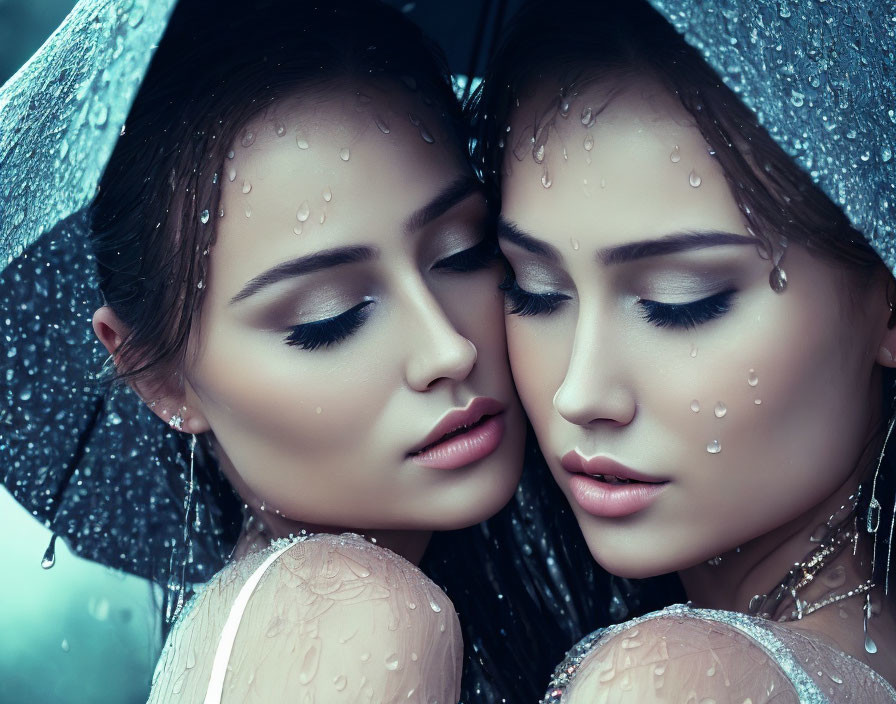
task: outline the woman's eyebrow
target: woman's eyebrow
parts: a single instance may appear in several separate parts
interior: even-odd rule
[[[253,278],[230,300],[230,304],[234,304],[251,296],[264,288],[286,279],[308,274],[332,267],[374,259],[378,253],[374,248],[363,246],[334,248],[325,250],[282,263]]]
[[[483,192],[483,185],[474,177],[467,174],[456,179],[440,192],[429,202],[410,215],[405,222],[403,228],[408,233],[421,229],[431,222],[435,220],[459,203],[474,194]]]
[[[615,265],[645,258],[707,248],[716,246],[737,245],[757,245],[760,241],[754,237],[721,231],[687,231],[667,235],[660,238],[602,249],[596,253],[597,260],[605,265]]]
[[[557,248],[522,231],[519,227],[502,216],[497,221],[497,237],[515,245],[529,252],[542,257],[552,262],[560,262],[562,258]]]

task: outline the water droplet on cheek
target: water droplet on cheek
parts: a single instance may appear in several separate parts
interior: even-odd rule
[[[721,443],[717,440],[713,440],[707,444],[706,449],[708,453],[713,454],[717,454],[721,452]]]
[[[754,400],[754,404],[758,406],[762,404],[762,400],[758,398]]]
[[[594,122],[594,118],[593,111],[591,107],[585,107],[582,112],[581,117],[581,122],[585,127],[589,127],[593,126]]]
[[[702,183],[702,178],[698,175],[694,169],[689,174],[689,183],[691,187],[698,188]]]
[[[379,130],[384,134],[390,134],[391,131],[389,125],[381,118],[377,116],[374,121]]]
[[[689,353],[691,358],[696,358],[698,354],[698,349],[696,345],[692,345]]]
[[[297,225],[293,228],[293,230],[294,234],[299,235],[301,235],[303,231],[303,228],[301,224]]]
[[[343,161],[347,162],[350,158],[350,152],[349,148],[345,147],[340,150],[339,154],[339,158]]]
[[[346,689],[347,683],[347,678],[343,675],[338,675],[333,681],[335,687],[337,691],[342,691]]]
[[[533,148],[533,158],[535,162],[540,164],[544,161],[545,155],[545,147],[543,144]]]
[[[317,415],[321,415],[323,411],[322,407],[318,406],[317,408],[316,406],[315,412]]]
[[[699,412],[701,407],[698,400],[693,400],[690,405],[690,410],[695,413]]]
[[[748,385],[752,387],[756,387],[759,383],[759,379],[754,369],[750,369],[748,372],[747,381]]]
[[[284,124],[278,122],[275,126],[275,132],[278,137],[282,137],[285,133],[286,129]]]
[[[301,150],[305,150],[309,149],[309,142],[305,138],[300,135],[297,135],[296,140],[297,147]]]
[[[575,238],[571,237],[570,242],[572,249],[578,251],[580,247],[580,245],[579,241]]]
[[[681,159],[680,150],[679,146],[675,145],[670,155],[670,161],[674,163],[679,163]]]
[[[245,210],[245,215],[247,218],[251,217],[252,212],[251,207],[249,207],[247,206]]]
[[[727,408],[722,402],[718,402],[714,408],[714,415],[718,418],[722,418],[726,416],[727,412]]]
[[[323,191],[322,196],[324,201],[329,203],[332,199],[333,195],[331,189],[328,187]]]
[[[242,193],[247,194],[251,191],[251,185],[249,181],[248,180],[244,180],[242,186]]]
[[[227,154],[227,159],[234,159],[235,155],[235,153],[233,150],[229,150]]]
[[[385,665],[386,669],[392,671],[397,670],[399,663],[398,654],[392,653],[386,657],[385,661]]]
[[[297,211],[296,217],[298,221],[303,223],[309,219],[310,213],[310,207],[307,201],[304,201],[299,207]]]
[[[594,139],[593,135],[589,133],[584,139],[583,144],[584,149],[589,152],[593,149],[594,145]]]
[[[232,167],[228,172],[228,179],[231,183],[235,180],[236,176],[236,170]]]

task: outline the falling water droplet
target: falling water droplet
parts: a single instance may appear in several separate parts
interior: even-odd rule
[[[386,669],[392,671],[397,670],[399,663],[399,659],[397,653],[390,653],[385,659],[385,665]]]
[[[718,418],[722,418],[726,416],[727,412],[727,407],[722,402],[718,402],[714,408],[714,415]]]
[[[208,209],[206,209],[201,212],[200,216],[200,220],[202,224],[207,224],[210,218],[210,213]]]
[[[699,187],[702,183],[702,178],[697,174],[695,170],[691,170],[689,174],[689,185],[695,188]]]
[[[583,143],[584,149],[589,152],[593,149],[594,145],[594,138],[592,134],[588,133],[585,137]]]
[[[533,148],[533,158],[535,162],[540,164],[544,161],[545,155],[545,144],[540,144]]]
[[[307,221],[310,215],[310,206],[307,201],[303,201],[299,207],[297,211],[296,217],[299,222],[303,222]]]
[[[228,178],[230,182],[234,181],[236,177],[236,172],[235,168],[231,168],[228,172]]]
[[[347,162],[350,158],[350,151],[348,147],[345,147],[340,150],[339,154],[339,158],[343,161]]]
[[[249,181],[248,180],[244,180],[242,186],[242,193],[247,194],[251,191],[251,185]]]
[[[322,194],[323,200],[326,202],[330,202],[332,199],[333,195],[331,189],[328,187],[326,187]]]
[[[296,137],[296,141],[297,147],[301,150],[305,150],[309,149],[309,143],[300,133]]]
[[[572,237],[570,239],[570,243],[573,250],[579,250],[580,246],[579,242],[576,238]]]
[[[759,378],[754,369],[749,369],[748,374],[747,381],[750,386],[753,387],[757,386],[759,382]]]
[[[581,117],[581,121],[584,126],[589,127],[593,126],[594,122],[594,118],[593,111],[591,107],[585,107],[582,112]]]
[[[700,411],[700,405],[698,400],[693,400],[690,405],[690,408],[692,412],[697,413]]]
[[[252,130],[247,130],[244,134],[241,141],[242,146],[247,147],[251,146],[255,141],[256,137],[256,133]]]
[[[544,188],[550,188],[552,184],[552,180],[547,169],[545,167],[541,178],[541,182]]]
[[[55,564],[56,559],[55,554],[55,546],[57,535],[53,534],[41,561],[41,567],[44,569],[51,569]]]
[[[389,126],[381,117],[377,116],[374,121],[379,130],[384,134],[390,134],[391,131]]]
[[[677,145],[675,145],[670,155],[670,161],[674,163],[679,163],[681,159],[680,151],[680,147]]]
[[[707,444],[706,448],[708,453],[712,454],[716,454],[720,453],[721,449],[721,443],[717,440],[713,440]]]

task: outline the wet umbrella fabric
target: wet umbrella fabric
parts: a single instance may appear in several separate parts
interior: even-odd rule
[[[85,206],[89,203],[175,0],[82,0],[37,56],[0,90],[0,211],[0,289],[5,320],[0,361],[0,382],[5,401],[0,413],[0,475],[17,500],[85,557],[164,583],[170,579],[171,567],[187,560],[182,541],[188,451],[182,438],[168,430],[127,390],[108,397],[96,380],[104,355],[90,333],[89,316],[100,301],[87,248]],[[894,261],[894,178],[893,141],[896,124],[893,82],[894,13],[886,3],[800,2],[761,0],[652,0],[653,5],[673,23],[756,113],[764,126],[846,213],[892,268]],[[222,487],[206,477],[195,509],[204,528],[194,536],[193,559],[184,575],[188,581],[203,580],[221,564],[223,548],[220,503],[229,500]]]

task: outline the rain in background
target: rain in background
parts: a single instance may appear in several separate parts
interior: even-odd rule
[[[50,539],[50,532],[37,522],[0,486],[0,553],[3,557],[0,608],[0,704],[84,704],[91,703],[126,704],[146,702],[152,672],[161,644],[159,608],[149,583],[73,556],[61,541],[56,542],[56,563],[49,571],[41,568],[41,559]],[[0,0],[0,81],[1,85],[36,51],[72,8],[74,0]]]

